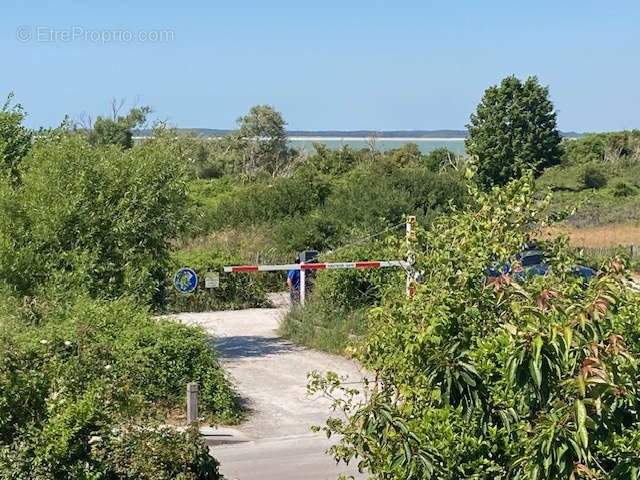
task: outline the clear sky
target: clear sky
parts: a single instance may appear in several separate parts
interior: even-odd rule
[[[4,3],[0,11],[0,97],[12,90],[29,113],[28,126],[57,125],[66,113],[76,120],[83,111],[93,115],[107,113],[113,96],[155,108],[152,116],[182,127],[234,128],[236,118],[256,104],[271,104],[280,110],[292,129],[463,129],[485,88],[511,73],[523,78],[534,73],[550,90],[562,130],[593,131],[640,128],[640,1],[589,1],[388,1],[162,1],[34,1]]]

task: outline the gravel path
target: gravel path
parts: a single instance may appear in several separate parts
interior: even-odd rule
[[[250,412],[248,420],[237,428],[239,435],[248,438],[248,442],[214,446],[211,453],[221,461],[221,472],[230,480],[271,479],[275,480],[294,479],[308,480],[335,479],[340,473],[358,476],[356,470],[342,464],[338,465],[324,452],[331,444],[322,433],[315,434],[310,431],[310,426],[323,424],[330,413],[328,400],[320,396],[308,396],[306,390],[306,374],[313,370],[334,371],[341,375],[349,375],[350,381],[359,382],[363,376],[363,369],[354,362],[339,356],[319,352],[300,346],[278,337],[277,330],[281,316],[287,311],[289,298],[278,296],[273,299],[278,308],[198,313],[186,313],[178,315],[183,323],[202,326],[214,337],[221,363],[231,377]]]

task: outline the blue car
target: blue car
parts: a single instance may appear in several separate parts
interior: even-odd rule
[[[503,274],[512,273],[513,278],[521,282],[532,276],[542,275],[546,275],[551,267],[551,265],[545,261],[544,253],[540,250],[536,248],[529,248],[524,250],[515,256],[515,260],[510,264],[498,265],[488,269],[490,277],[497,277]],[[588,267],[580,265],[572,265],[572,274],[581,277],[586,285],[596,275],[596,271]]]

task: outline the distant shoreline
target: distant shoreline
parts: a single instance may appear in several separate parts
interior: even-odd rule
[[[380,141],[389,142],[418,142],[431,141],[448,142],[463,141],[467,139],[464,137],[332,137],[310,136],[292,136],[288,137],[288,141],[312,141],[316,142],[331,141],[335,141],[352,142],[357,141],[366,142],[374,138],[376,142]],[[143,135],[139,136],[132,136],[133,140],[140,140],[153,138],[151,135]],[[203,136],[199,138],[214,140],[222,138],[222,136]]]
[[[318,137],[296,136],[288,137],[288,140],[295,141],[363,141],[367,141],[373,139],[377,142],[380,141],[413,142],[424,141],[464,141],[466,138],[456,137],[447,138],[443,137]]]

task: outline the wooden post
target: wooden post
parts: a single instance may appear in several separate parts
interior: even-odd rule
[[[187,424],[191,424],[197,421],[198,417],[198,383],[194,382],[187,383]]]

